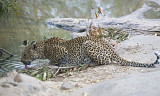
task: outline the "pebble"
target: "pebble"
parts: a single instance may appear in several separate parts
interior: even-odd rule
[[[71,81],[66,81],[68,82],[63,82],[60,88],[62,90],[68,90],[72,89],[76,87],[76,83]]]

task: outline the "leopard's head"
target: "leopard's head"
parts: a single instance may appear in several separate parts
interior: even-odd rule
[[[26,46],[25,50],[23,52],[21,57],[21,61],[25,66],[27,69],[27,65],[30,65],[32,61],[33,61],[39,58],[40,56],[41,58],[40,54],[41,56],[41,52],[39,50],[39,46],[38,48],[39,45],[35,43],[37,42],[33,41],[30,45]]]

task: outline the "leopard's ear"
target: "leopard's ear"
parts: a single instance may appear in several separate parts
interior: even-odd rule
[[[36,48],[36,44],[33,44],[32,49],[35,50]]]
[[[31,42],[32,48],[34,51],[36,48],[36,42],[34,41]]]
[[[22,45],[27,46],[28,44],[28,40],[24,40],[22,43]]]
[[[32,46],[32,44],[36,44],[35,40],[34,42],[33,40],[31,43]]]

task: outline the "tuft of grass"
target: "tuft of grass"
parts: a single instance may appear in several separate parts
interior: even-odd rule
[[[103,29],[106,31],[106,35],[105,36],[111,39],[115,40],[119,43],[129,38],[129,34],[123,31],[121,30],[123,29],[113,28],[112,28]]]
[[[56,69],[49,68],[51,67],[47,65],[42,65],[44,66],[37,66],[33,68],[27,69],[18,70],[19,73],[21,73],[29,75],[37,78],[43,81],[50,79],[48,78],[53,78],[54,76],[55,71],[56,73]]]
[[[14,0],[0,0],[0,18],[3,17],[7,18],[6,19],[7,21],[9,16],[11,19],[12,21],[13,19],[13,14],[14,14],[18,17],[16,18],[20,17],[18,15],[18,11],[19,5],[18,1]]]
[[[43,81],[51,79],[56,77],[57,74],[63,74],[63,77],[70,76],[71,74],[72,73],[81,71],[86,69],[87,67],[88,69],[88,65],[86,64],[82,64],[84,65],[76,66],[69,66],[69,65],[61,67],[50,65],[35,66],[35,67],[27,69],[18,70],[18,73],[21,73],[29,75],[37,78]]]

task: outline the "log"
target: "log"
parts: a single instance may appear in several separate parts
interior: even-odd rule
[[[141,8],[130,14],[129,15],[118,18],[109,18],[105,17],[96,19],[86,19],[68,18],[51,18],[46,20],[46,24],[52,27],[53,26],[55,26],[59,28],[75,32],[80,33],[85,32],[90,24],[90,23],[94,23],[92,24],[97,27],[99,26],[104,28],[117,28],[121,29],[126,32],[130,34],[130,35],[145,34],[151,34],[160,33],[160,19],[147,19],[143,18],[143,13],[152,8],[145,4]]]

